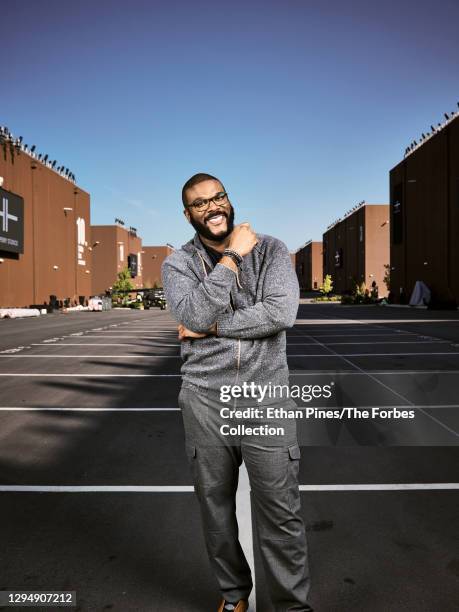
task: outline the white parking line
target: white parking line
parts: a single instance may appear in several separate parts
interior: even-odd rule
[[[125,329],[121,330],[119,329],[113,330],[109,330],[105,331],[102,335],[109,336],[116,334],[131,335],[142,335],[146,333],[150,333],[151,334],[155,333],[164,334],[176,334],[178,330],[166,329],[161,329],[153,328],[148,330]],[[89,329],[86,333],[91,336],[95,335]]]
[[[145,332],[154,333],[152,332],[165,333],[177,333],[177,327],[173,328],[157,327],[152,327],[150,328],[141,329],[139,328],[127,328],[112,330],[107,330],[104,332],[105,334],[120,333],[127,334],[135,332],[135,333],[139,332],[140,333]],[[88,330],[89,333],[93,330]],[[99,331],[98,329],[93,331]]]
[[[358,365],[349,359],[344,355],[338,353],[329,347],[327,347],[317,341],[318,346],[321,346],[332,353],[336,357],[341,358],[346,363],[364,374],[369,378],[411,406],[413,406],[412,402],[399,392],[392,388],[387,384],[377,378],[374,373],[370,373],[368,370],[364,370]],[[422,409],[419,410],[430,419],[435,422],[441,427],[450,433],[454,436],[459,438],[459,433],[454,430],[437,418]],[[307,334],[302,334],[298,332],[300,336],[307,336]],[[350,355],[351,357],[355,357],[355,355]]]
[[[161,330],[177,330],[178,324],[174,325],[176,326],[164,325],[160,326],[156,325],[140,327],[136,326],[131,326],[130,329],[137,331]]]
[[[357,333],[352,333],[338,334],[334,333],[318,334],[314,332],[306,335],[309,337],[315,338],[318,337],[348,337],[352,338],[371,337],[377,337],[394,336],[398,337],[407,335],[411,336],[418,335],[411,332],[387,333],[367,333],[363,334]],[[288,334],[288,337],[295,337],[292,333],[292,335]],[[291,330],[296,331],[295,328],[291,328]]]
[[[183,493],[194,492],[194,487],[186,485],[180,486],[181,485],[171,486],[164,485],[156,486],[148,486],[126,485],[122,486],[110,485],[97,485],[93,486],[89,485],[78,486],[56,485],[0,485],[0,492],[37,492],[42,493],[46,492],[57,493],[89,493],[94,492],[98,493],[107,492],[119,492],[123,493],[128,492],[153,493]]]
[[[32,343],[31,346],[59,347],[64,346],[76,346],[80,347],[93,346],[144,346],[137,343],[88,343],[84,342],[80,343],[70,343],[63,342],[51,345],[47,343]],[[157,344],[153,343],[148,343],[148,346],[167,347],[175,347],[180,346],[179,342],[175,343],[168,343],[170,344],[160,343]]]
[[[391,344],[402,344],[400,345],[409,344],[430,344],[447,343],[451,342],[447,340],[417,340],[413,341],[409,340],[410,341],[382,341],[360,342],[323,342],[324,346],[347,345],[358,345]],[[298,343],[290,343],[289,341],[288,345],[294,345]],[[313,343],[304,343],[307,344],[315,344]]]
[[[452,351],[450,352],[410,352],[378,353],[347,353],[325,354],[292,354],[288,353],[287,356],[292,357],[368,357],[386,357],[409,356],[446,356],[459,355],[459,351]],[[10,357],[27,357],[27,355],[13,355]],[[323,344],[324,348],[331,345]]]
[[[19,355],[15,354],[0,354],[0,358],[4,357],[41,358],[51,359],[58,358],[102,358],[106,359],[109,358],[113,359],[124,358],[140,358],[144,357],[166,359],[181,359],[180,355],[166,355],[158,354],[140,353],[142,354],[134,353],[135,354],[111,355],[96,355],[92,354],[86,355],[77,355],[47,354],[23,354]]]
[[[121,335],[87,335],[86,338],[91,338],[89,339],[98,338],[105,338],[103,339],[112,338],[119,338],[128,339],[129,337],[142,339],[144,338],[159,339],[163,339],[164,337],[165,336],[151,335],[138,335],[140,336],[132,335],[129,331],[129,334]]]
[[[456,375],[459,374],[459,370],[383,370],[364,370],[360,371],[350,370],[347,371],[343,370],[312,370],[310,371],[302,371],[300,372],[290,371],[290,376],[309,376],[332,375],[340,376],[343,375],[367,376],[369,374],[381,376],[382,375],[414,375],[437,374],[452,374]]]
[[[321,319],[301,319],[299,318],[295,320],[295,325],[300,325],[317,326],[340,325],[353,326],[357,328],[361,327],[366,324],[362,321],[354,319],[327,318]]]
[[[382,341],[360,342],[344,342],[322,343],[326,346],[347,345],[368,345],[381,344],[386,345],[399,344],[403,345],[408,344],[436,344],[440,343],[451,344],[449,340],[427,340],[425,341]],[[31,346],[139,346],[139,344],[134,342],[120,343],[90,343],[84,342],[76,343],[60,342],[57,344],[52,345],[47,342],[41,343],[32,343]],[[288,342],[288,346],[312,346],[318,344],[315,342]],[[177,343],[170,344],[158,343],[159,344],[149,343],[149,346],[180,346],[180,342],[175,342]]]
[[[169,412],[179,412],[182,410],[178,407],[160,407],[156,408],[152,407],[26,407],[22,406],[18,407],[13,407],[0,407],[0,411],[48,411],[71,412]]]
[[[181,374],[105,374],[98,374],[90,373],[86,374],[80,373],[0,373],[1,377],[15,376],[24,377],[30,376],[31,377],[80,377],[85,378],[89,377],[94,378],[103,378],[107,377],[120,378],[153,377],[157,378],[166,377],[181,377]]]
[[[0,354],[0,358],[45,358],[49,359],[58,358],[111,358],[115,359],[124,358],[140,358],[144,357],[166,359],[181,359],[180,355],[168,355],[144,353],[137,353],[133,354],[107,355],[82,354],[78,355],[46,354]],[[287,353],[287,357],[300,357],[321,358],[344,357],[388,357],[411,356],[459,356],[459,351],[453,351],[449,352],[406,352],[402,353],[398,352],[394,353],[345,353],[333,355],[334,354],[297,354]]]
[[[87,412],[179,412],[182,410],[178,407],[62,407],[58,406],[54,407],[1,406],[0,411],[38,411]],[[386,404],[355,406],[311,405],[305,406],[297,406],[296,410],[317,409],[323,409],[332,410],[336,409],[345,410],[356,408],[360,410],[370,410],[377,407],[404,409],[408,407],[416,409],[432,409],[459,408],[459,404],[438,404],[410,405],[404,404],[400,405]]]
[[[81,485],[0,485],[0,492],[78,493],[104,493],[108,492],[133,493],[194,493],[194,486],[184,485]],[[317,485],[299,485],[300,491],[319,492],[350,491],[354,492],[361,491],[414,491],[437,490],[459,490],[459,483],[402,483],[376,484],[339,484]]]
[[[310,370],[312,371],[290,372],[290,376],[313,376],[334,375],[338,376],[347,375],[361,376],[376,375],[415,375],[438,374],[459,374],[459,370],[409,370],[405,371],[399,370],[365,370],[359,371],[351,370],[347,371],[339,370]],[[119,374],[67,373],[0,373],[0,377],[25,377],[29,376],[34,377],[80,377],[84,378],[91,377],[111,377],[115,378],[136,377],[154,377],[158,378],[165,377],[181,377],[181,374]]]
[[[369,325],[376,325],[383,326],[384,323],[388,325],[398,323],[398,324],[419,323],[448,323],[450,322],[459,323],[459,317],[454,319],[364,319],[360,321],[355,319],[341,319],[337,318],[323,319],[298,319],[295,321],[295,325],[339,325],[343,324],[346,325],[358,325],[362,326]]]
[[[299,485],[300,491],[402,491],[425,490],[459,490],[459,483],[395,483],[393,484],[345,484],[323,485]]]

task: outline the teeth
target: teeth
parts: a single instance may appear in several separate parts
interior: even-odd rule
[[[221,222],[224,218],[223,214],[218,216],[216,216],[208,220],[208,223],[215,224],[217,224]]]

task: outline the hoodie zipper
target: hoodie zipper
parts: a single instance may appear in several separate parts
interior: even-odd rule
[[[241,339],[237,339],[237,345],[236,368],[236,373],[235,384],[237,384],[239,377],[240,364],[241,352]],[[207,276],[207,272],[204,259],[197,249],[197,251],[199,256],[203,267],[204,275]],[[233,312],[235,311],[232,300],[231,291],[230,293],[230,306]],[[236,271],[237,281],[240,288],[241,286],[239,282],[238,274]],[[236,397],[235,400],[236,405]]]

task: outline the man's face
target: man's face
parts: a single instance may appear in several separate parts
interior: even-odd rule
[[[211,201],[207,210],[202,211],[198,211],[192,207],[184,209],[185,214],[188,220],[199,234],[208,239],[217,242],[221,242],[232,232],[234,225],[234,209],[227,198],[223,205],[218,205]],[[215,180],[208,180],[195,185],[186,191],[186,196],[187,204],[191,204],[198,200],[205,199],[209,199],[220,193],[225,191],[220,182]]]

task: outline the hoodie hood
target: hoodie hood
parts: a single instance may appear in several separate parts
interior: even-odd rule
[[[204,245],[200,238],[199,234],[196,232],[193,238],[181,247],[184,251],[191,254],[199,259],[204,270],[205,276],[212,270],[214,266]],[[241,288],[240,280],[239,275],[241,270],[237,270],[236,273],[237,285]]]
[[[188,253],[197,257],[201,256],[210,268],[210,269],[214,268],[212,263],[205,247],[199,236],[198,232],[196,232],[193,238],[192,238],[181,247],[182,250]],[[258,241],[253,250],[257,250],[260,255],[264,252],[265,248],[264,239],[264,235],[260,234],[256,234]]]
[[[205,247],[200,238],[198,233],[196,232],[193,238],[191,239],[181,247],[184,251],[194,256],[204,260],[210,270],[214,267],[207,252]]]

